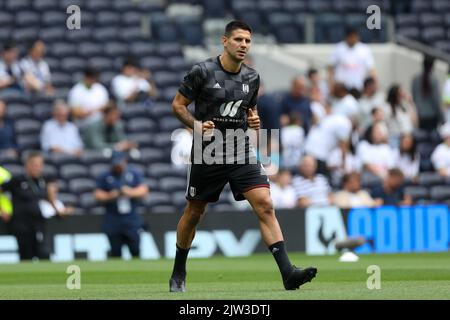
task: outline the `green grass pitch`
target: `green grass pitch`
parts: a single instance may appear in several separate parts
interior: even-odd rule
[[[430,254],[374,255],[362,255],[357,263],[338,263],[338,256],[307,256],[303,254],[291,254],[291,260],[298,266],[314,265],[320,269],[316,278],[296,291],[284,291],[279,274],[274,261],[270,254],[258,254],[250,257],[232,258],[217,256],[206,259],[192,259],[188,261],[187,293],[168,293],[168,282],[173,260],[134,260],[130,261],[114,260],[103,262],[76,261],[69,263],[52,263],[46,262],[24,263],[13,265],[0,265],[0,300],[9,299],[155,299],[159,300],[178,299],[270,299],[294,299],[298,300],[315,299],[450,299],[450,252]],[[71,264],[77,264],[81,270],[81,290],[66,289],[67,278],[66,269]],[[378,265],[381,270],[381,289],[368,290],[366,283],[369,275],[366,268],[371,265]]]

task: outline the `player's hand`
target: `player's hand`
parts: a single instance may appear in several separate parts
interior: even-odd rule
[[[132,191],[133,189],[128,186],[123,186],[121,189],[121,193],[127,197],[131,197],[132,193]]]
[[[120,196],[120,192],[117,190],[113,190],[109,192],[109,194],[110,200],[114,200],[118,198]]]
[[[214,122],[209,120],[202,123],[202,133],[207,136],[211,136],[213,135],[213,131],[215,127]]]
[[[249,108],[247,112],[247,119],[248,125],[251,129],[258,130],[260,127],[260,119],[258,115],[253,109]]]

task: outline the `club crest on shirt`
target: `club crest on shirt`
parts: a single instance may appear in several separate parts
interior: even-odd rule
[[[248,92],[249,94],[249,85],[247,84],[242,84],[242,91],[247,94]]]
[[[196,188],[194,187],[189,187],[189,192],[190,196],[194,197],[196,194]]]

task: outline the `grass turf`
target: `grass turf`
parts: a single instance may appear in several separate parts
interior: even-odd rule
[[[0,265],[0,300],[9,299],[155,299],[159,300],[180,299],[266,299],[270,300],[307,299],[450,299],[450,252],[430,254],[375,255],[362,255],[357,263],[340,263],[337,256],[306,256],[302,254],[291,254],[291,261],[300,266],[314,265],[320,269],[316,278],[296,291],[285,291],[271,254],[262,254],[241,258],[228,258],[217,256],[206,259],[192,259],[188,261],[188,269],[187,292],[183,294],[168,293],[168,282],[173,260],[134,260],[130,261],[114,260],[103,262],[78,261],[69,263],[52,263],[48,262],[24,263],[13,265]],[[72,264],[78,265],[81,270],[81,290],[66,289],[66,267]],[[368,265],[378,265],[381,269],[381,290],[367,290],[366,282],[370,274],[366,273]]]

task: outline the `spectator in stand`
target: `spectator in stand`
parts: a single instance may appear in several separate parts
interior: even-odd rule
[[[344,84],[339,82],[336,82],[333,87],[333,98],[334,96],[333,102],[331,106],[331,112],[334,114],[341,114],[350,117],[354,116],[358,116],[360,108],[358,102],[348,91]]]
[[[375,107],[371,112],[371,116],[370,120],[367,125],[368,126],[361,126],[359,131],[360,131],[365,140],[370,140],[370,136],[373,124],[380,122],[386,124],[385,119],[384,107]]]
[[[395,84],[388,90],[387,103],[385,110],[385,116],[390,136],[390,145],[395,148],[399,147],[400,137],[403,134],[409,134],[413,132],[418,123],[415,107],[411,96],[402,88],[399,85]]]
[[[442,98],[443,105],[444,121],[448,123],[450,123],[450,63],[449,66],[448,75],[443,87]]]
[[[364,80],[367,76],[376,77],[374,59],[369,47],[365,44],[361,43],[357,29],[350,28],[346,31],[345,40],[337,44],[332,53],[330,60],[331,68],[334,72],[334,78],[336,82],[342,82],[353,96],[359,99],[360,93],[363,89]]]
[[[316,173],[317,165],[316,159],[309,155],[303,157],[299,170],[302,176],[296,176],[292,182],[297,200],[297,206],[301,208],[306,208],[310,206],[326,206],[332,203],[331,189],[326,177]]]
[[[135,143],[127,140],[124,129],[124,126],[120,118],[121,114],[116,105],[111,100],[105,109],[103,111],[103,118],[93,122],[86,126],[82,131],[82,136],[86,149],[91,149],[100,150],[107,149],[125,152],[137,147]]]
[[[368,140],[363,140],[358,144],[357,151],[357,155],[361,160],[363,168],[363,182],[366,178],[372,180],[380,179],[382,180],[387,176],[388,170],[393,168],[395,163],[395,154],[393,150],[387,142],[388,140],[388,130],[386,125],[382,122],[377,122],[370,128]]]
[[[412,82],[412,87],[411,91],[413,95],[413,99],[416,106],[420,128],[429,131],[436,129],[443,119],[442,111],[440,105],[439,83],[432,73],[434,58],[425,55],[423,62],[423,69],[421,73],[415,76]]]
[[[407,180],[410,181],[415,182],[419,173],[420,163],[420,156],[417,150],[417,144],[415,139],[412,134],[403,134],[400,138],[400,144],[399,149],[395,150],[395,163],[397,168],[401,170]]]
[[[378,90],[378,84],[375,78],[369,77],[364,80],[364,88],[361,96],[359,100],[359,105],[360,115],[359,122],[362,127],[368,127],[371,121],[372,110],[376,108],[382,108],[385,104],[385,98],[384,93]]]
[[[69,107],[63,100],[58,100],[54,102],[53,113],[53,119],[47,120],[44,124],[41,130],[41,134],[40,138],[41,142],[41,147],[43,151],[54,153],[60,153],[78,156],[82,154],[84,146],[78,128],[73,123],[68,121],[69,113]]]
[[[290,171],[286,169],[280,169],[278,173],[275,175],[270,176],[271,180],[270,187],[270,191],[272,198],[274,207],[277,209],[284,209],[295,208],[297,201],[295,191],[291,183],[292,181],[292,175]]]
[[[402,172],[398,169],[394,168],[389,170],[386,179],[381,183],[375,187],[373,189],[371,193],[372,196],[379,205],[411,205],[413,202],[411,196],[404,193],[404,176]]]
[[[333,197],[335,205],[341,208],[345,208],[346,209],[350,208],[363,207],[373,207],[377,204],[366,190],[361,190],[361,183],[360,174],[356,172],[344,174],[342,181],[343,185],[343,189],[335,193]]]
[[[313,114],[313,119],[312,124],[315,125],[321,121],[323,119],[329,114],[332,112],[330,110],[331,108],[323,98],[320,89],[315,86],[310,88],[311,110]],[[259,101],[258,104],[259,106]]]
[[[157,93],[156,85],[151,76],[150,71],[140,69],[137,61],[131,58],[127,58],[123,63],[121,73],[112,79],[112,90],[114,95],[118,100],[128,102],[147,101],[149,97],[152,98],[156,97]]]
[[[310,106],[311,102],[306,93],[305,78],[301,76],[293,78],[290,91],[283,99],[281,104],[282,106],[280,121],[282,126],[289,124],[289,116],[294,113],[300,115],[304,130],[307,132],[311,126],[312,120],[312,111]]]
[[[290,123],[286,126],[281,129],[281,137],[282,163],[283,167],[290,169],[295,169],[300,161],[303,151],[305,135],[304,129],[301,126],[301,120],[297,114],[292,114],[290,117]]]
[[[16,140],[14,123],[13,119],[8,118],[6,114],[6,103],[0,99],[0,153],[4,153],[9,155],[13,157],[17,157],[17,150],[18,148]]]
[[[327,101],[329,94],[329,89],[327,81],[321,79],[320,75],[317,69],[313,68],[310,68],[307,73],[307,78],[308,76],[310,91],[313,87],[319,89],[320,95],[322,97],[323,101]]]
[[[443,140],[443,142],[436,147],[431,156],[431,160],[436,171],[443,177],[450,177],[450,122],[445,123],[440,129],[440,134]]]
[[[55,90],[51,82],[51,76],[50,69],[48,63],[44,60],[45,48],[45,43],[41,40],[37,40],[32,43],[28,49],[28,55],[21,60],[20,63],[21,68],[26,76],[29,84],[29,88],[32,92],[36,92],[43,93],[47,95],[52,96]]]
[[[344,151],[340,148],[335,148],[329,155],[327,162],[328,169],[330,173],[331,177],[331,181],[333,186],[339,186],[343,178],[346,174],[353,173],[359,173],[361,170],[362,164],[360,159],[356,153],[353,143],[348,143],[343,146],[345,147]]]
[[[258,92],[258,114],[260,118],[261,122],[261,128],[268,130],[276,129],[280,129],[281,104],[273,95],[266,92],[265,87],[262,82]]]
[[[72,116],[77,126],[81,128],[88,124],[101,119],[102,115],[102,111],[107,105],[109,97],[107,89],[99,82],[99,72],[95,69],[90,67],[84,70],[84,79],[75,85],[70,91],[68,97],[68,103],[72,110]]]
[[[305,153],[310,155],[317,159],[318,172],[328,177],[329,173],[327,167],[327,160],[334,149],[340,147],[344,153],[348,150],[347,144],[349,143],[350,137],[352,130],[352,122],[345,116],[338,114],[333,114],[327,116],[317,125],[312,128],[306,139],[305,146]]]
[[[20,92],[24,92],[25,84],[23,80],[24,74],[19,64],[18,59],[18,50],[14,42],[9,42],[4,45],[0,61],[0,90],[11,90]]]

